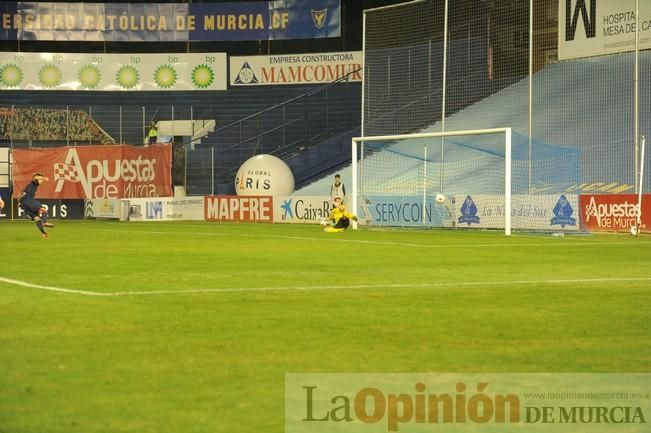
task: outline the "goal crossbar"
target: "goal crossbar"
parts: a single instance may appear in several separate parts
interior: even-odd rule
[[[352,137],[352,208],[356,214],[358,207],[358,154],[357,143],[381,141],[391,141],[407,139],[448,137],[474,135],[497,134],[503,133],[505,137],[505,169],[504,192],[505,210],[504,214],[505,220],[505,235],[511,235],[511,167],[512,163],[511,158],[511,141],[512,129],[509,127],[498,128],[436,132],[392,135],[361,137]]]

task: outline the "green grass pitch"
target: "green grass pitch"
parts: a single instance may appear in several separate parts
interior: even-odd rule
[[[282,432],[284,428],[284,373],[331,372],[647,372],[651,370],[651,240],[648,236],[608,235],[554,237],[518,235],[506,238],[502,233],[366,229],[338,234],[325,234],[316,226],[252,224],[59,222],[48,240],[42,240],[32,222],[2,222],[0,226],[2,256],[0,272],[0,433],[98,432]]]

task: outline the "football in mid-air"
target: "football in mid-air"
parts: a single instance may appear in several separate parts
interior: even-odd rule
[[[322,218],[320,221],[320,223],[322,226],[326,226],[328,224],[328,220],[326,218]]]
[[[637,226],[633,225],[632,227],[631,225],[630,232],[633,236],[637,236],[638,232],[638,230]]]
[[[444,202],[445,202],[446,199],[444,195],[440,193],[438,193],[435,198],[436,202],[440,204]]]

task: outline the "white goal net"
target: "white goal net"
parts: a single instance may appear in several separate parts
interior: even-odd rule
[[[575,210],[578,206],[576,198],[561,192],[566,184],[576,179],[580,162],[578,153],[573,149],[539,143],[530,159],[528,138],[512,133],[510,127],[494,129],[424,133],[353,138],[352,143],[353,177],[352,205],[358,214],[360,225],[398,227],[433,227],[499,229],[509,235],[512,229],[556,231],[577,230],[578,226]],[[532,165],[536,175],[532,178]]]

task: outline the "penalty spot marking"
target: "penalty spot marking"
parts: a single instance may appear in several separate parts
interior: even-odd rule
[[[455,287],[527,285],[551,285],[573,283],[580,283],[585,284],[611,282],[634,282],[651,281],[651,277],[613,278],[554,279],[540,280],[491,281],[457,282],[444,282],[413,284],[379,284],[357,285],[339,285],[268,287],[221,288],[207,289],[158,290],[146,291],[98,292],[72,289],[41,285],[18,280],[0,277],[0,281],[10,285],[25,287],[67,294],[102,297],[114,297],[179,294],[225,293],[262,292],[285,291],[321,291],[367,289],[417,288],[432,288]]]

